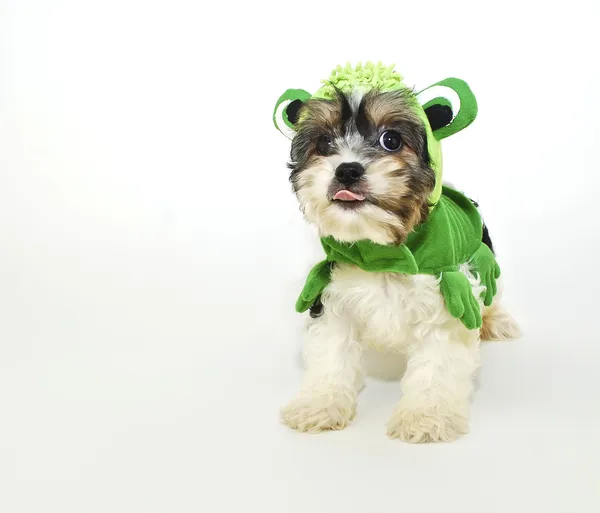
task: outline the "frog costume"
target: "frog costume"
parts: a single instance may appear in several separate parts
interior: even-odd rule
[[[460,320],[468,330],[482,327],[480,307],[467,277],[460,270],[461,264],[468,263],[486,288],[483,304],[490,306],[497,291],[496,281],[501,273],[489,243],[483,241],[484,224],[474,203],[459,192],[442,184],[442,157],[440,140],[467,127],[476,117],[477,105],[474,95],[464,81],[454,78],[447,78],[416,94],[413,109],[423,122],[427,136],[427,144],[435,177],[435,187],[429,198],[431,210],[427,220],[412,231],[404,243],[399,245],[382,245],[366,240],[349,243],[337,241],[332,236],[320,239],[327,258],[311,269],[296,305],[297,312],[304,312],[317,302],[330,281],[331,267],[337,263],[353,264],[368,272],[392,272],[408,274],[430,274],[438,277],[442,294],[449,313]],[[368,65],[337,67],[314,96],[301,89],[288,89],[279,99],[275,107],[273,119],[276,127],[289,138],[293,138],[303,102],[311,98],[332,99],[336,89],[347,93],[358,87],[364,90],[377,89],[383,92],[407,87],[393,66]]]

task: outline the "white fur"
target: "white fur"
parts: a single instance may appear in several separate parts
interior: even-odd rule
[[[306,344],[306,371],[300,393],[282,412],[282,421],[296,430],[314,432],[326,429],[342,429],[353,417],[358,393],[363,384],[362,350],[367,347],[404,354],[408,358],[407,369],[401,383],[403,394],[387,426],[388,436],[411,442],[450,441],[467,431],[470,399],[473,388],[473,379],[479,365],[479,330],[467,330],[461,322],[448,313],[436,277],[429,275],[408,275],[388,273],[366,272],[353,265],[344,264],[334,267],[332,280],[323,295],[324,315],[309,321]],[[476,297],[480,298],[484,288],[465,264],[460,270],[470,279]]]
[[[360,88],[354,88],[349,98],[350,107],[354,113],[357,113],[362,100],[365,94],[365,90]]]
[[[299,177],[297,196],[306,220],[318,226],[321,237],[332,235],[338,240],[349,242],[365,239],[369,239],[379,244],[388,244],[394,242],[389,227],[403,228],[402,222],[399,217],[372,204],[365,204],[358,210],[344,209],[327,197],[329,187],[335,176],[335,169],[343,162],[366,162],[352,151],[351,141],[339,142],[340,153],[329,157],[321,158],[318,163],[304,170]],[[365,179],[368,189],[382,196],[385,192],[400,194],[404,185],[401,178],[396,179],[395,189],[389,190],[389,177],[385,177],[392,167],[392,163],[387,159],[381,159],[366,167]]]

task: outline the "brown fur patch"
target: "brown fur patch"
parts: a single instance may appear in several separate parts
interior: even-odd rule
[[[414,110],[416,100],[412,92],[408,90],[402,89],[401,90],[381,93],[373,90],[363,98],[365,115],[377,132],[384,128],[393,129],[400,133],[405,144],[421,159],[428,160],[426,144],[426,134],[421,120]]]
[[[364,99],[365,107],[365,112],[370,121],[377,127],[392,126],[402,122],[419,123],[420,120],[413,110],[414,100],[411,96],[408,91],[402,90],[383,93],[373,91],[367,94]]]
[[[484,308],[482,318],[483,322],[479,337],[483,341],[497,341],[520,338],[521,331],[517,323],[508,313],[508,312],[495,301],[490,307]]]
[[[375,162],[366,172],[372,179],[386,183],[383,191],[373,190],[370,198],[375,205],[401,219],[401,228],[395,226],[393,232],[393,239],[398,243],[403,242],[407,235],[419,224],[425,221],[429,212],[427,200],[434,182],[422,177],[428,173],[423,168],[418,158],[412,150],[407,148],[398,153],[389,155]]]
[[[339,102],[335,101],[321,100],[317,99],[307,101],[300,112],[299,125],[300,130],[308,124],[315,125],[320,125],[324,128],[331,129],[340,123],[341,110]]]

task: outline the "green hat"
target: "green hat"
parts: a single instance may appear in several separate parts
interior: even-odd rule
[[[431,158],[431,166],[435,173],[436,179],[435,188],[430,197],[430,202],[435,205],[439,199],[442,188],[442,155],[440,141],[466,127],[473,122],[477,114],[477,103],[475,97],[466,82],[457,78],[446,78],[415,94],[414,110],[423,122],[427,135],[428,150]],[[393,65],[388,67],[368,62],[364,66],[360,63],[354,67],[349,64],[335,68],[328,79],[322,81],[322,85],[314,95],[300,89],[288,89],[277,101],[273,115],[274,125],[291,140],[295,134],[295,125],[298,120],[297,113],[304,102],[311,98],[332,99],[336,90],[348,93],[356,89],[367,91],[374,89],[386,92],[409,87],[404,84],[402,76],[396,72]]]

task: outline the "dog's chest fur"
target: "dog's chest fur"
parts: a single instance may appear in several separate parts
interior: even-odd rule
[[[344,316],[352,326],[356,339],[367,346],[384,349],[401,350],[416,339],[421,340],[432,327],[447,323],[460,324],[458,320],[451,317],[446,308],[440,291],[437,277],[432,275],[409,275],[393,273],[366,272],[356,266],[348,264],[337,264],[332,271],[331,281],[322,298],[325,309]],[[463,270],[475,288],[479,288],[477,283],[465,265]]]

